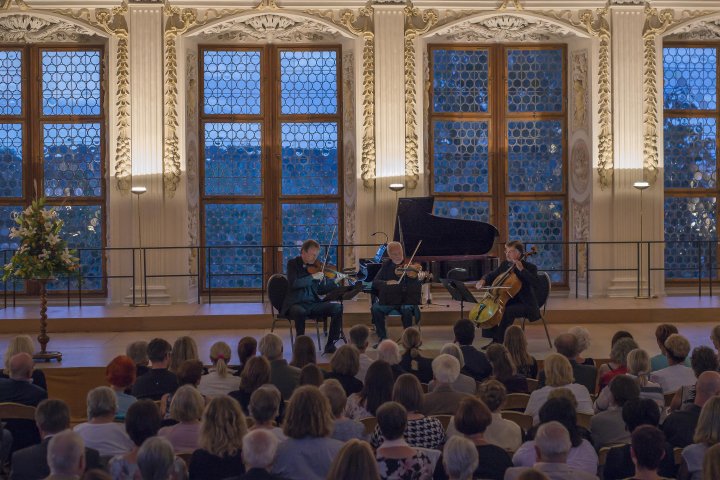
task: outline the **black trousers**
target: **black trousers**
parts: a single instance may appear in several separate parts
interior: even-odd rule
[[[328,343],[331,343],[339,339],[342,326],[342,320],[343,308],[341,304],[328,302],[319,302],[315,303],[294,304],[287,310],[287,317],[294,321],[297,335],[305,335],[305,323],[308,318],[320,318],[331,317],[330,326],[328,336]]]
[[[506,330],[513,323],[516,318],[533,318],[533,310],[515,299],[512,299],[505,307],[501,321],[497,326],[488,329],[484,329],[482,335],[486,338],[491,338],[494,342],[503,343]]]

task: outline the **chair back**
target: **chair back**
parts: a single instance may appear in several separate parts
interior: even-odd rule
[[[425,394],[429,392],[429,384],[427,383],[421,383],[421,388],[423,393]]]
[[[538,272],[539,281],[536,287],[535,291],[537,298],[538,303],[538,307],[542,309],[546,304],[551,292],[551,279],[548,273],[544,271],[540,271],[542,272]]]
[[[524,433],[528,432],[533,426],[533,417],[529,415],[520,412],[503,410],[502,409],[501,414],[502,418],[513,422],[520,426]]]
[[[528,404],[530,396],[529,394],[519,393],[509,393],[506,397],[502,407],[503,410],[520,410],[524,411]]]
[[[185,453],[178,453],[176,456],[184,461],[187,467],[189,468],[190,466],[192,456],[192,452],[187,452]]]
[[[289,283],[287,277],[282,274],[274,274],[268,279],[267,288],[269,301],[272,307],[279,315],[289,288]]]
[[[432,415],[431,417],[438,419],[441,423],[443,427],[443,431],[444,429],[446,431],[448,427],[450,422],[453,419],[453,415],[450,415],[445,414],[441,415]]]
[[[540,382],[536,379],[530,378],[526,378],[527,383],[528,387],[528,392],[531,393],[536,390]]]
[[[674,461],[675,465],[680,465],[683,461],[682,453],[683,449],[682,447],[674,447],[673,450]]]
[[[366,435],[370,435],[374,432],[375,428],[377,425],[377,418],[373,416],[374,417],[368,417],[360,420],[360,421],[365,427],[365,433]]]
[[[579,411],[576,415],[577,421],[577,425],[584,428],[588,430],[590,430],[591,421],[593,416],[593,415],[585,413],[579,413]]]
[[[664,394],[664,403],[667,408],[671,405],[673,399],[677,392],[673,391],[674,392],[669,392]]]
[[[0,404],[0,419],[5,420],[14,419],[35,421],[35,407],[17,403],[5,402]]]

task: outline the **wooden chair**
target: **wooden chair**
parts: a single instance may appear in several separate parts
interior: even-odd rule
[[[429,391],[429,384],[425,383],[421,383],[421,388],[423,393],[428,393]]]
[[[680,465],[683,461],[682,453],[683,449],[682,447],[674,447],[673,450],[674,461],[675,465]]]
[[[528,392],[531,393],[537,389],[539,384],[539,380],[531,378],[526,378],[527,383],[528,387]]]
[[[191,461],[192,456],[192,452],[189,452],[185,453],[178,453],[176,456],[182,459],[185,463],[188,468],[189,468]]]
[[[520,426],[524,433],[532,428],[533,424],[533,417],[529,415],[522,413],[514,411],[502,410],[501,413],[502,418],[509,420],[515,423]]]
[[[529,401],[530,395],[521,393],[512,393],[507,395],[504,403],[502,407],[503,410],[511,410],[524,411]]]
[[[675,391],[671,392],[669,392],[664,394],[664,402],[666,407],[669,407],[671,404],[673,399],[677,392]]]
[[[431,415],[431,417],[436,418],[440,421],[443,427],[443,430],[447,431],[448,426],[450,422],[453,418],[453,415]]]
[[[540,319],[542,322],[548,342],[549,347],[551,350],[553,346],[550,337],[545,317],[547,301],[550,295],[552,282],[550,276],[547,272],[542,271],[537,273],[540,281],[536,288],[536,290],[538,305],[541,311]],[[522,322],[521,327],[524,332],[525,329],[526,318],[522,318]]]
[[[377,418],[375,417],[368,417],[361,420],[360,421],[365,427],[365,433],[366,435],[370,435],[374,432],[375,428],[377,425]]]
[[[577,422],[578,426],[582,427],[588,430],[590,430],[590,426],[593,415],[584,413],[579,413],[578,411],[577,416]]]
[[[17,403],[6,402],[4,403],[0,403],[0,419],[5,420],[13,419],[22,420],[30,420],[35,421],[35,407],[25,405]]]
[[[603,467],[606,464],[607,456],[610,450],[614,448],[623,446],[625,444],[612,444],[614,445],[609,445],[601,448],[598,453],[598,460],[599,466]]]

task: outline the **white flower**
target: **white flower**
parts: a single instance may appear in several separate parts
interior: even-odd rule
[[[23,212],[23,215],[26,216],[30,216],[32,214],[33,210],[32,211],[32,206],[28,206]]]
[[[43,210],[42,213],[43,219],[47,220],[53,217],[52,212],[51,210]]]
[[[61,260],[64,262],[69,265],[72,264],[73,260],[71,256],[68,248],[65,248],[61,254]]]
[[[43,249],[42,253],[39,254],[38,257],[39,260],[43,261],[48,259],[50,255],[50,251],[49,253],[46,249]]]
[[[60,238],[56,235],[51,233],[52,234],[48,235],[47,240],[50,245],[55,245],[60,242]]]
[[[13,226],[10,230],[9,238],[13,239],[14,238],[19,238],[21,237],[20,230],[14,227]]]

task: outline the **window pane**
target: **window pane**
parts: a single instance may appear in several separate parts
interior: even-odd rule
[[[258,123],[206,123],[205,128],[205,179],[205,195],[260,195],[262,187],[262,162],[261,131],[262,125]]]
[[[282,192],[286,195],[333,195],[338,194],[338,128],[336,123],[283,123],[281,129],[282,141]]]
[[[537,256],[529,260],[538,266],[538,270],[558,270],[563,268],[564,262],[564,252],[562,244],[546,245],[542,244],[543,241],[563,241],[564,233],[563,221],[564,217],[564,202],[559,200],[513,200],[508,202],[508,225],[509,233],[508,238],[512,240],[518,239],[523,241],[528,249],[535,244],[539,251]],[[549,272],[552,280],[556,282],[562,280],[564,276],[563,272]]]
[[[489,50],[432,50],[433,86],[433,106],[435,112],[487,112],[489,100],[488,96],[489,84]]]
[[[490,222],[490,201],[452,201],[436,200],[434,204],[434,214],[440,216],[461,219],[486,222]]]
[[[301,51],[280,51],[281,85],[281,114],[337,114],[337,51]]]
[[[563,50],[509,50],[507,54],[507,64],[508,78],[507,82],[508,94],[508,111],[513,112],[561,112],[563,108]]]
[[[698,260],[705,270],[708,266],[708,248],[715,248],[714,244],[710,245],[694,242],[701,241],[713,241],[717,239],[716,222],[716,197],[667,197],[664,202],[665,230],[665,270],[666,278],[697,278],[698,268]],[[715,271],[717,256],[713,254],[712,267]]]
[[[42,51],[42,102],[44,115],[99,115],[101,111],[101,80],[100,71],[101,55],[99,51]]]
[[[92,124],[43,124],[44,140],[44,177],[45,195],[49,197],[71,196],[82,197],[98,197],[102,196],[101,140],[100,123]]]
[[[284,203],[282,207],[282,243],[285,247],[283,253],[283,270],[288,260],[300,254],[300,248],[303,241],[312,238],[323,244],[327,244],[330,240],[333,230],[338,224],[338,205],[334,203],[292,204]],[[330,263],[337,264],[337,251],[333,247],[329,259]],[[336,229],[334,244],[338,242],[338,233]],[[324,259],[325,252],[324,247],[321,251],[321,259]]]
[[[260,83],[261,53],[257,51],[205,51],[203,64],[204,98],[204,113],[209,114],[260,114],[261,110],[260,95]]]
[[[480,122],[438,121],[433,124],[433,165],[434,191],[440,193],[479,193],[488,192],[489,185],[488,146],[488,140],[489,126],[487,122]]]
[[[263,208],[261,204],[206,204],[205,209],[205,234],[207,246],[220,247],[205,252],[205,286],[215,288],[260,288],[262,283],[262,226]],[[257,248],[251,247],[258,244]]]
[[[665,118],[664,126],[665,188],[714,188],[716,184],[716,118]]]
[[[0,206],[0,265],[8,264],[15,250],[19,247],[19,240],[9,238],[10,228],[19,226],[13,221],[22,211],[22,207],[16,206]],[[0,292],[3,292],[6,287],[8,291],[24,291],[24,281],[22,280],[8,280],[6,285],[0,279]]]
[[[21,197],[23,193],[22,185],[23,181],[23,172],[22,149],[23,137],[21,124],[0,124],[0,197]]]
[[[717,107],[716,88],[716,71],[717,57],[715,48],[671,47],[663,49],[664,77],[664,109],[680,109],[713,110]]]
[[[14,50],[4,50],[0,52],[0,115],[22,115],[22,52]]]
[[[521,121],[517,122],[508,122],[508,184],[511,192],[561,192],[563,188],[563,159],[562,144],[563,126],[561,121]]]

